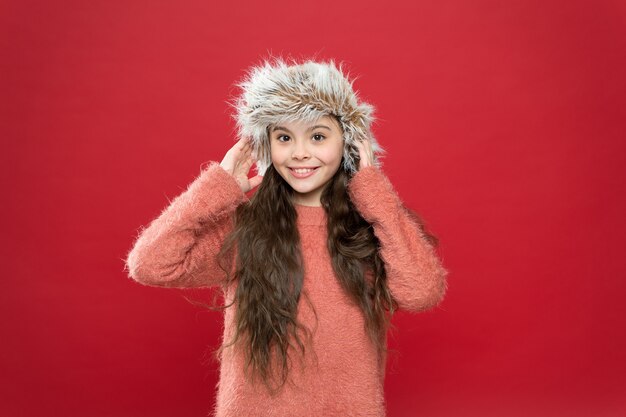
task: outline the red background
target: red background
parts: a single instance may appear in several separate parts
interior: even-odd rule
[[[203,365],[204,353],[218,342],[222,316],[191,306],[182,295],[207,301],[210,291],[169,290],[142,286],[126,278],[123,261],[141,225],[149,223],[199,172],[202,162],[221,159],[234,142],[234,127],[225,104],[246,69],[268,53],[345,60],[362,97],[377,107],[376,136],[388,152],[384,169],[405,202],[419,212],[442,241],[441,256],[450,273],[447,297],[438,308],[419,315],[399,313],[394,320],[399,330],[390,345],[400,353],[389,365],[386,386],[389,416],[617,416],[626,413],[625,262],[625,123],[626,6],[620,1],[564,1],[310,2],[279,1],[245,5],[237,2],[175,1],[21,1],[0,5],[1,50],[2,224],[3,289],[1,293],[0,414],[4,416],[207,416],[213,405],[217,365]]]

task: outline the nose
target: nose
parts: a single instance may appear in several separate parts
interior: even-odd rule
[[[294,143],[292,154],[292,158],[295,159],[303,159],[309,157],[310,155],[306,145],[306,141],[304,140],[295,140]]]

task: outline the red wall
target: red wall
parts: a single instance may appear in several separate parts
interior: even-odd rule
[[[625,264],[625,123],[626,5],[617,1],[546,1],[330,2],[268,2],[254,5],[200,1],[5,1],[0,8],[2,180],[2,247],[4,288],[1,293],[0,416],[203,416],[213,407],[217,365],[204,363],[204,353],[218,344],[221,316],[195,308],[182,297],[207,300],[211,292],[146,288],[126,278],[123,261],[139,228],[157,215],[198,174],[202,162],[220,160],[235,141],[226,103],[243,71],[268,53],[346,60],[362,97],[377,106],[376,135],[388,152],[384,169],[407,204],[418,210],[441,240],[441,255],[450,272],[447,297],[437,309],[418,315],[399,314],[394,321],[400,330],[390,344],[400,352],[389,364],[386,389],[389,416],[618,416],[626,412]]]

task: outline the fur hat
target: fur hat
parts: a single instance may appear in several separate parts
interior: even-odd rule
[[[361,101],[352,87],[354,80],[350,81],[343,72],[341,62],[338,69],[333,60],[326,62],[317,62],[310,60],[300,63],[294,60],[289,64],[281,58],[275,58],[273,62],[266,60],[260,65],[251,67],[242,81],[236,84],[243,91],[234,101],[229,103],[235,110],[233,117],[236,122],[238,139],[249,136],[252,140],[253,152],[258,159],[256,165],[257,175],[264,175],[271,162],[269,126],[301,120],[310,124],[326,115],[336,115],[343,130],[344,147],[343,154],[343,168],[348,172],[353,174],[357,172],[359,151],[354,143],[365,138],[370,138],[376,166],[380,168],[382,164],[380,160],[386,152],[378,143],[371,131],[371,125],[374,120],[374,106]]]

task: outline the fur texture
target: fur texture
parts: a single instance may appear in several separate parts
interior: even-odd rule
[[[256,170],[259,175],[263,175],[271,163],[270,146],[268,132],[268,126],[302,120],[311,123],[326,115],[337,115],[343,131],[344,144],[343,161],[343,169],[352,174],[357,173],[359,153],[355,143],[368,137],[371,142],[376,166],[382,168],[381,158],[387,153],[380,145],[372,133],[371,126],[375,119],[373,105],[360,101],[352,85],[354,80],[350,81],[349,76],[344,74],[341,63],[338,69],[333,60],[326,62],[317,62],[310,60],[300,63],[292,59],[290,63],[279,57],[272,60],[264,60],[262,64],[250,68],[242,81],[236,84],[242,90],[241,94],[228,104],[236,110],[234,116],[237,126],[238,140],[244,137],[251,137],[253,144],[253,151],[257,157]]]

